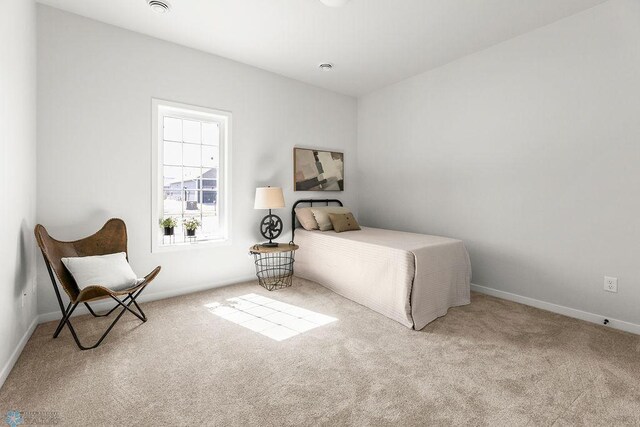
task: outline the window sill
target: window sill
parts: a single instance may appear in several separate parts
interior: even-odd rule
[[[160,245],[155,245],[152,249],[152,253],[161,253],[170,252],[185,251],[203,249],[208,249],[212,248],[230,246],[232,241],[228,238],[221,238],[219,239],[215,239],[203,241],[191,242],[178,243],[174,244]]]

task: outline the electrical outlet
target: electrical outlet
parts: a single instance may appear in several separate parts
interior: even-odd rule
[[[604,290],[610,292],[617,293],[618,287],[618,280],[617,278],[605,276],[604,279]]]

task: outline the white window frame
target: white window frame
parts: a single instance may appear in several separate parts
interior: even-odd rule
[[[231,176],[230,170],[231,152],[231,126],[232,116],[230,112],[152,98],[152,183],[152,204],[151,233],[152,253],[165,252],[229,245],[231,244]],[[163,203],[164,196],[163,175],[164,139],[163,122],[160,118],[164,116],[163,110],[169,111],[182,117],[188,119],[213,121],[218,123],[220,131],[220,139],[219,143],[220,155],[218,178],[217,210],[221,228],[224,232],[219,238],[192,242],[163,244],[162,230],[158,224],[164,208]]]

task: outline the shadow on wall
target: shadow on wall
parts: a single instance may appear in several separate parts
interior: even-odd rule
[[[17,241],[17,253],[14,277],[14,297],[19,298],[24,291],[28,290],[29,285],[33,279],[30,267],[33,261],[33,254],[30,255],[30,250],[28,249],[34,247],[29,243],[35,240],[32,231],[26,220],[23,219],[21,225]]]
[[[64,241],[72,241],[90,236],[96,232],[110,219],[116,217],[122,218],[126,223],[126,219],[116,213],[103,209],[96,209],[86,213],[77,215],[69,215],[64,222],[60,222],[56,225],[44,222],[41,223],[47,230],[53,238]]]

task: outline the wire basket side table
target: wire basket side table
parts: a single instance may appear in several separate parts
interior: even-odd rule
[[[299,247],[292,243],[288,244],[280,244],[276,247],[266,247],[259,245],[255,245],[251,247],[249,252],[253,255],[256,269],[256,275],[261,286],[270,291],[292,286],[293,271],[293,267],[295,260],[295,252]]]

